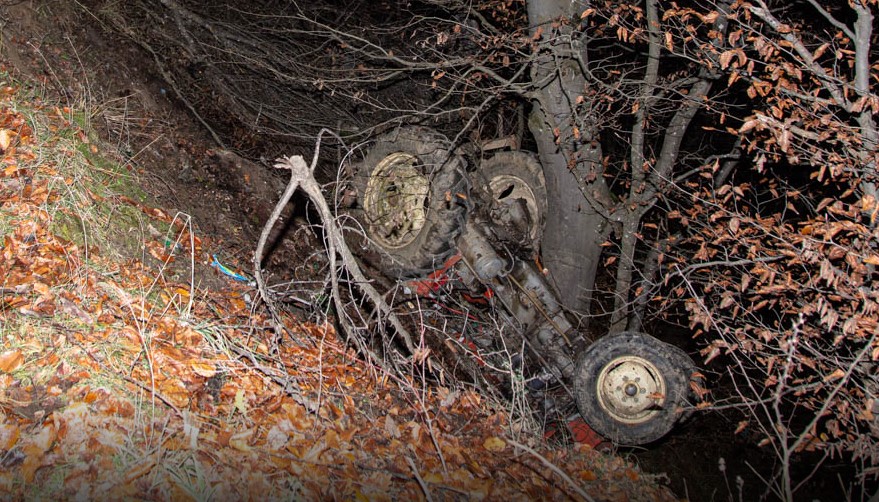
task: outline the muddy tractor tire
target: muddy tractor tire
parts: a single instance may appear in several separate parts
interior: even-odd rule
[[[354,166],[353,188],[356,192],[357,204],[350,214],[356,218],[364,231],[358,239],[349,231],[349,240],[361,240],[353,246],[363,259],[383,273],[394,278],[413,277],[441,268],[446,259],[455,251],[455,241],[462,231],[469,208],[469,182],[465,174],[465,160],[451,150],[447,139],[431,129],[420,127],[405,127],[378,137],[361,162]]]
[[[690,381],[696,366],[685,352],[645,334],[632,332],[623,332],[600,339],[586,349],[579,360],[574,379],[574,393],[578,408],[585,421],[597,432],[618,445],[640,445],[650,443],[663,437],[680,421],[686,417],[691,393]]]
[[[687,392],[679,402],[679,405],[682,409],[678,422],[685,422],[692,416],[696,409],[696,405],[703,400],[695,394],[694,387],[705,389],[705,380],[692,358],[682,348],[669,344],[663,344],[670,350],[677,361],[677,366],[687,378]]]
[[[541,164],[533,154],[520,151],[499,152],[481,163],[478,172],[481,179],[482,190],[487,196],[489,204],[489,217],[494,225],[495,231],[502,239],[519,244],[531,249],[538,249],[547,212],[547,199],[546,184]]]

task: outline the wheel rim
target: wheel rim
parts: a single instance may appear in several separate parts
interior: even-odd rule
[[[659,408],[664,404],[667,391],[665,381],[656,366],[646,359],[634,356],[623,356],[613,360],[602,369],[597,380],[597,392],[599,406],[617,421],[628,424],[638,424],[650,421],[660,412]]]
[[[529,237],[533,240],[538,238],[540,232],[539,207],[536,195],[531,187],[523,180],[517,176],[509,175],[498,175],[489,180],[489,185],[494,201],[502,203],[506,200],[520,199],[524,201],[526,205],[530,220]]]
[[[414,156],[404,152],[398,152],[385,157],[375,168],[369,178],[364,196],[364,210],[372,238],[385,248],[401,248],[413,242],[425,224],[429,194],[429,180],[417,169],[418,159]]]

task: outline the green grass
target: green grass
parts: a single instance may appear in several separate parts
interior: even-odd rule
[[[93,246],[104,255],[120,259],[141,257],[142,243],[148,236],[148,225],[152,225],[159,232],[166,232],[169,226],[159,221],[151,221],[136,207],[119,199],[121,195],[139,203],[148,202],[149,197],[140,187],[136,178],[129,170],[112,159],[107,158],[95,146],[99,142],[85,129],[71,127],[59,132],[55,139],[59,143],[55,146],[68,154],[55,160],[58,170],[66,175],[57,178],[52,185],[59,195],[53,214],[52,231],[83,248],[88,253]],[[82,118],[86,115],[80,113],[71,115]],[[81,138],[89,138],[87,143]]]

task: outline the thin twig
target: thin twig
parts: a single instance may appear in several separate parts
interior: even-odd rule
[[[147,392],[152,396],[157,398],[174,411],[179,417],[183,418],[183,413],[181,409],[174,405],[172,401],[158,390],[153,383],[149,386],[130,376],[116,371],[108,366],[98,358],[82,344],[73,338],[68,336],[67,341],[71,342],[86,354],[93,361],[109,374],[115,374],[127,382],[132,384]]]
[[[571,486],[572,489],[584,500],[588,502],[594,502],[594,499],[579,487],[567,474],[536,451],[529,447],[508,438],[505,440],[510,444],[530,454],[538,459],[547,467],[555,473]]]
[[[405,457],[412,471],[415,478],[423,492],[427,501],[428,502],[432,502],[432,498],[429,490],[424,481],[420,475],[412,459],[407,455]]]

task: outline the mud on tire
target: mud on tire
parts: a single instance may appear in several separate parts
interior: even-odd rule
[[[393,278],[412,277],[440,268],[446,259],[454,252],[456,239],[462,230],[469,207],[469,183],[465,173],[465,161],[450,149],[448,140],[433,130],[421,127],[404,127],[378,137],[361,162],[354,166],[353,186],[357,196],[357,204],[350,214],[356,218],[363,228],[365,236],[349,231],[346,237],[360,257],[385,274]]]
[[[660,439],[687,415],[681,409],[689,406],[690,384],[695,365],[686,353],[648,335],[634,332],[623,332],[600,339],[586,349],[579,360],[574,378],[574,393],[578,408],[585,421],[595,430],[615,443],[623,445],[641,445]]]
[[[478,177],[481,187],[489,202],[489,217],[495,226],[495,233],[503,239],[531,249],[539,249],[547,208],[546,184],[542,167],[534,154],[522,151],[499,152],[482,162],[478,170]],[[527,216],[527,226],[518,226],[519,222],[510,218],[510,212],[519,209]]]

